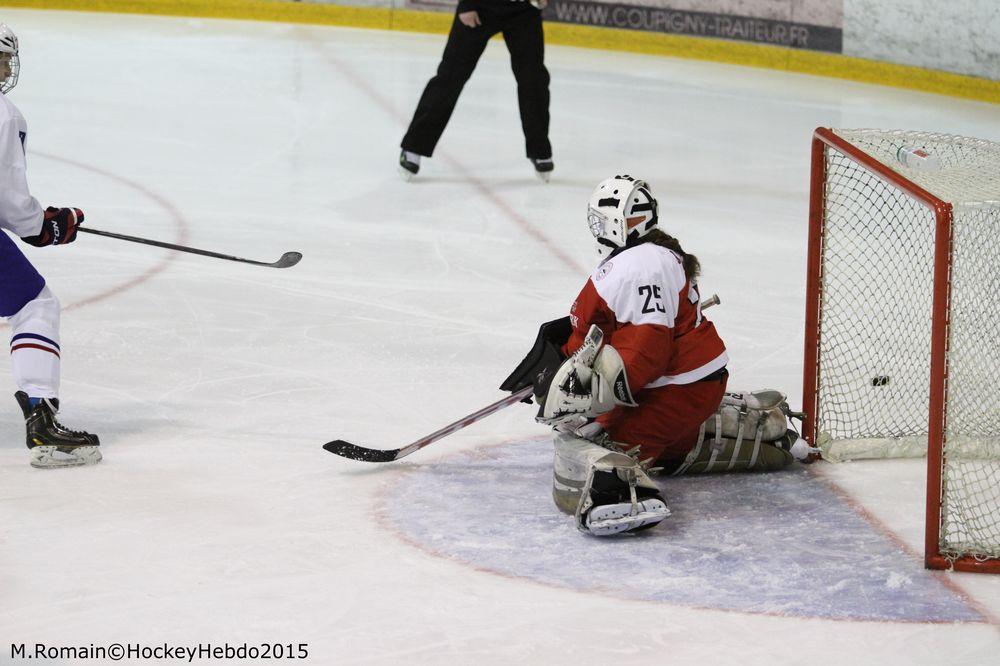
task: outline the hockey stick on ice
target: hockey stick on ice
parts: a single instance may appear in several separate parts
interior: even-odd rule
[[[458,420],[402,448],[388,450],[367,448],[342,440],[331,441],[323,445],[323,449],[340,456],[360,461],[373,462],[390,462],[404,457],[450,434],[466,427],[531,395],[533,387],[529,386]]]
[[[266,267],[285,268],[296,265],[302,258],[302,254],[298,252],[285,252],[276,262],[265,262],[238,257],[190,247],[116,233],[99,230],[90,227],[80,226],[77,231],[148,245],[205,256]]]
[[[375,449],[361,446],[342,440],[335,440],[324,444],[323,448],[331,453],[354,460],[379,463],[398,460],[425,447],[494,413],[523,400],[532,394],[533,386],[528,386],[508,396],[446,426],[404,447],[397,449]],[[721,303],[717,294],[701,301],[701,309],[705,309]]]

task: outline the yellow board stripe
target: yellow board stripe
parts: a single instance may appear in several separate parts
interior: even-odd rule
[[[677,57],[781,70],[916,90],[1000,104],[1000,81],[846,56],[758,44],[569,24],[545,22],[547,43]],[[256,20],[435,33],[447,33],[453,17],[448,13],[259,0],[0,0],[0,7],[150,14],[177,16]]]

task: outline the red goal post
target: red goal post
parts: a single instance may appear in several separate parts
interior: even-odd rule
[[[929,567],[1000,573],[1000,288],[1000,144],[931,132],[818,129],[812,139],[803,401],[805,438],[822,449],[826,458],[836,460],[927,455],[925,563]]]

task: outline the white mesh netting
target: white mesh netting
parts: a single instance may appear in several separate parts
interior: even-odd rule
[[[931,210],[837,150],[828,147],[822,261],[818,429],[825,456],[832,459],[911,456],[927,453],[935,219]],[[969,138],[927,133],[871,130],[835,130],[836,134],[953,207],[953,245],[950,282],[951,288],[941,539],[942,554],[951,556],[1000,557],[1000,251],[1000,144]],[[922,148],[938,161],[931,169],[909,168],[896,159],[899,148]]]

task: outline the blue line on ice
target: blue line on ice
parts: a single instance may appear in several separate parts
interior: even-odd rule
[[[662,479],[672,516],[659,526],[639,535],[599,539],[576,532],[571,519],[557,511],[550,498],[551,444],[535,439],[456,454],[404,473],[385,497],[385,515],[395,530],[437,554],[487,570],[562,587],[640,600],[744,612],[870,621],[981,622],[984,617],[872,526],[802,467],[774,474],[740,474]]]

